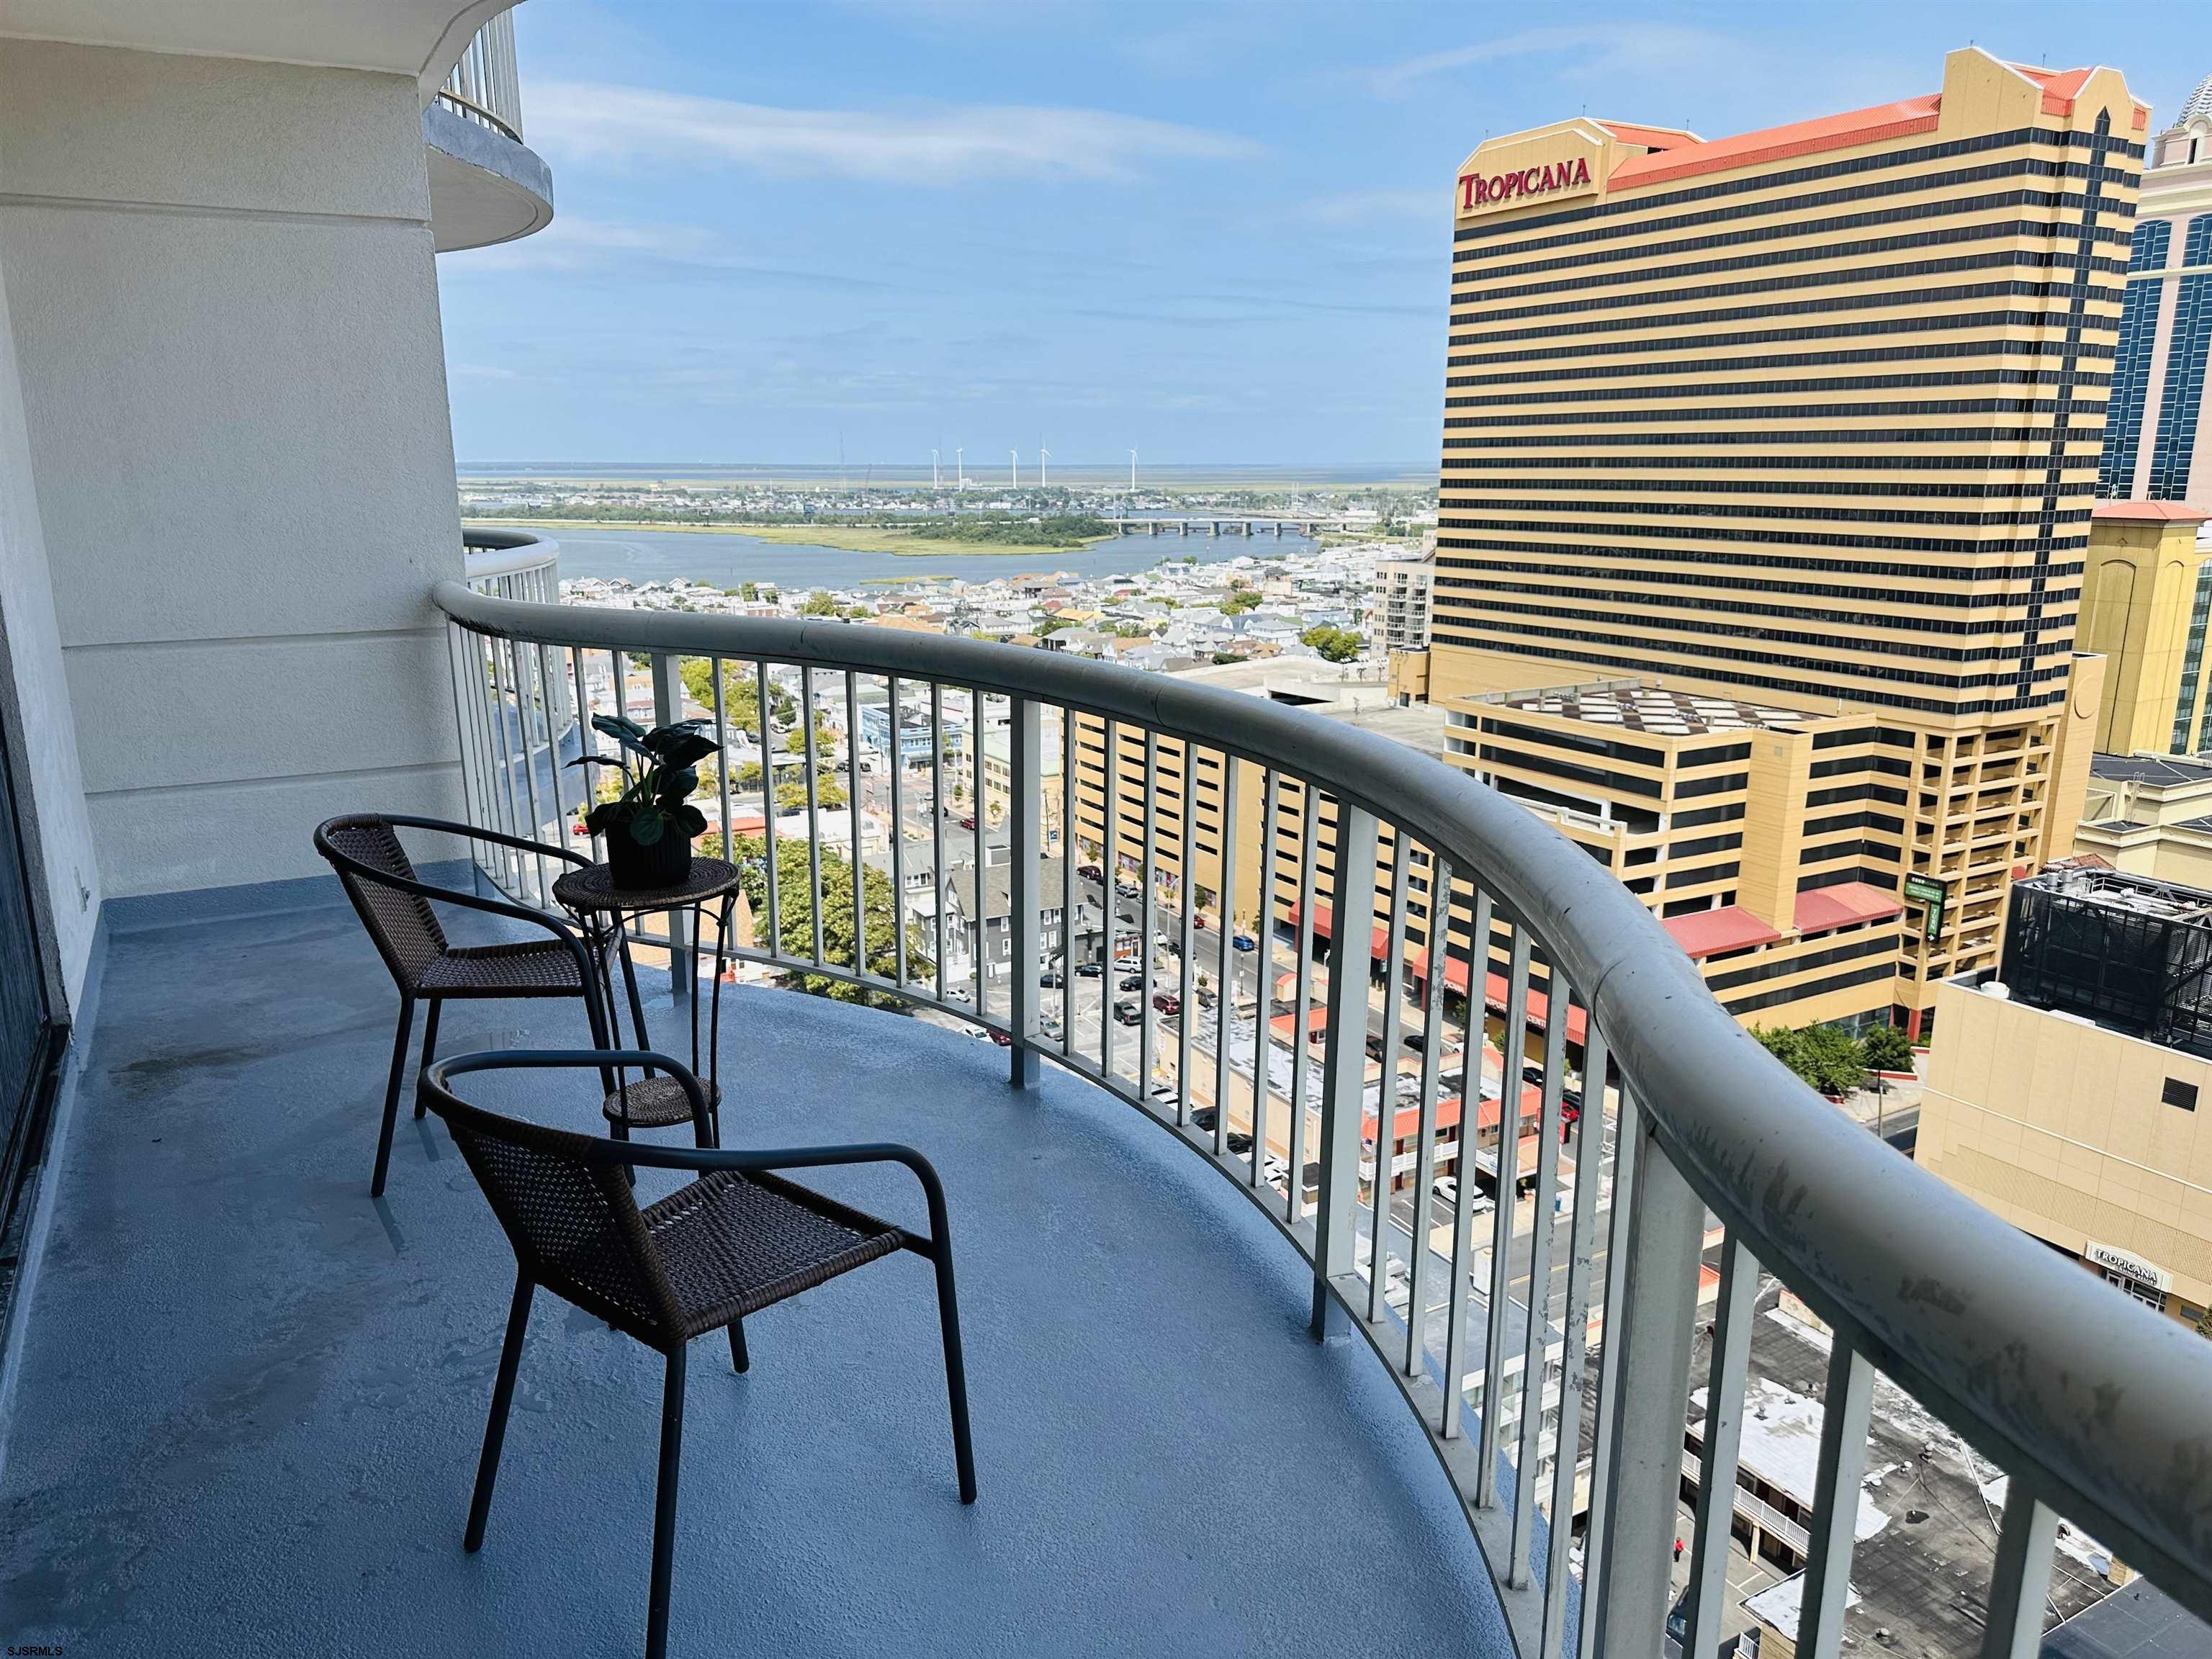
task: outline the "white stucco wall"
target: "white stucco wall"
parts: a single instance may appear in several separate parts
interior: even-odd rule
[[[417,85],[410,76],[11,40],[0,54],[0,274],[8,289],[31,460],[101,884],[112,896],[220,885],[314,872],[311,826],[330,812],[371,806],[457,815],[459,792],[445,644],[426,597],[432,582],[462,570]]]
[[[0,637],[8,683],[0,685],[0,701],[21,740],[11,757],[26,859],[47,925],[49,1000],[61,1004],[57,1012],[75,1010],[82,991],[96,926],[101,883],[82,785],[76,733],[32,467],[4,280],[0,278]]]

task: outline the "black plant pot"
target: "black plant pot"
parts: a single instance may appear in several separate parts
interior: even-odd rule
[[[679,885],[689,878],[693,854],[690,839],[672,827],[665,827],[661,838],[651,845],[642,845],[633,839],[626,825],[617,824],[607,834],[606,843],[611,884],[617,890],[630,891],[658,890]]]

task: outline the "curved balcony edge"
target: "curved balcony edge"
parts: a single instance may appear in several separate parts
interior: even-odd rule
[[[1160,737],[1244,760],[1327,794],[1359,811],[1434,849],[1496,899],[1499,920],[1525,926],[1554,976],[1563,976],[1620,1073],[1625,1134],[1632,1100],[1641,1133],[1742,1247],[1834,1326],[1838,1360],[1857,1356],[1887,1375],[2014,1477],[2026,1540],[2039,1505],[2090,1530],[2202,1618],[2212,1608],[2212,1346],[2075,1269],[1847,1121],[1778,1063],[1713,1000],[1693,966],[1637,900],[1548,823],[1443,763],[1373,734],[1254,697],[1066,656],[957,638],[812,620],[774,621],[503,601],[447,582],[433,596],[459,634],[520,647],[732,659],[962,688],[1123,726]],[[1645,1372],[1637,1347],[1674,1340],[1638,1311],[1679,1308],[1680,1257],[1687,1252],[1692,1301],[1703,1216],[1662,1190],[1647,1198],[1640,1154],[1632,1220],[1615,1242],[1605,1342],[1628,1349],[1620,1375],[1632,1413],[1639,1382],[1680,1376],[1669,1349]],[[1856,1491],[1852,1450],[1823,1441],[1823,1512],[1812,1531],[1824,1556],[1808,1569],[1808,1651],[1833,1650],[1822,1632],[1840,1631],[1851,1525],[1835,1522],[1835,1490]],[[1607,1543],[1597,1596],[1601,1630],[1612,1598],[1664,1594],[1664,1540],[1645,1539],[1659,1512],[1647,1506],[1632,1536]],[[1529,1593],[1525,1534],[1501,1561],[1483,1519],[1500,1504],[1480,1463],[1454,1471],[1504,1597]],[[1648,1464],[1614,1443],[1614,1468],[1625,1480],[1677,1463],[1661,1411],[1643,1425]],[[1639,1605],[1611,1637],[1640,1651],[1662,1609]],[[1316,1279],[1349,1306],[1348,1273],[1316,1258]],[[1638,1285],[1655,1249],[1674,1261],[1649,1296]],[[1999,1564],[2020,1603],[2023,1547]],[[1516,948],[1516,997],[1527,991],[1527,956]],[[1534,1629],[1513,1618],[1524,1656]],[[1831,1377],[1871,1389],[1846,1366]],[[1078,1066],[1140,1105],[1139,1094]],[[1340,937],[1365,932],[1340,915]]]
[[[423,107],[422,121],[429,173],[434,244],[440,253],[492,246],[531,235],[550,223],[554,216],[552,177],[545,161],[473,105],[465,111],[442,100],[456,95],[441,92]]]

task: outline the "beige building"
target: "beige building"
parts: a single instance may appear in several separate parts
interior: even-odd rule
[[[2147,112],[2112,70],[2017,66],[1971,47],[1948,55],[1937,92],[1721,141],[1632,123],[1583,118],[1485,142],[1458,170],[1437,562],[1426,692],[1443,705],[1607,678],[1822,715],[1848,714],[1899,769],[1866,771],[1867,793],[1823,800],[1824,816],[1894,819],[1832,864],[1814,845],[1746,849],[1745,868],[1803,860],[1796,890],[1863,880],[1905,903],[1890,1002],[1917,1024],[1941,979],[1994,963],[2007,883],[2070,847],[2098,700],[2078,679],[2074,638]],[[1610,738],[1605,722],[1584,721],[1559,750],[1570,761]],[[1711,888],[1711,908],[1772,903],[1739,884]]]
[[[2075,1012],[2036,1005],[1987,973],[1940,984],[1915,1158],[1961,1192],[2148,1304],[2193,1324],[2212,1304],[2212,1059],[2112,1029]],[[2179,903],[2200,928],[2212,912],[2212,894],[2190,892]]]
[[[2212,586],[2206,581],[2212,544],[2201,533],[2212,510],[2178,502],[2113,500],[2098,504],[2093,521],[2077,647],[2106,658],[2101,714],[2096,726],[2096,748],[2106,754],[2193,754],[2212,736],[2203,721],[2212,677],[2203,672],[2208,619],[2212,619]]]
[[[2158,754],[2100,755],[2094,756],[2083,822],[2075,834],[2076,854],[2095,857],[2120,872],[2212,890],[2212,761]]]

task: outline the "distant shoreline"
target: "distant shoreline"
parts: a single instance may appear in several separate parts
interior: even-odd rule
[[[994,556],[1024,558],[1079,553],[1093,546],[1120,538],[1118,533],[1086,538],[1072,544],[988,543],[916,537],[913,532],[894,527],[864,526],[837,526],[728,524],[708,525],[639,520],[501,518],[465,518],[465,526],[517,526],[553,530],[633,529],[684,533],[744,535],[768,544],[814,545],[849,551],[882,553],[898,557]]]

